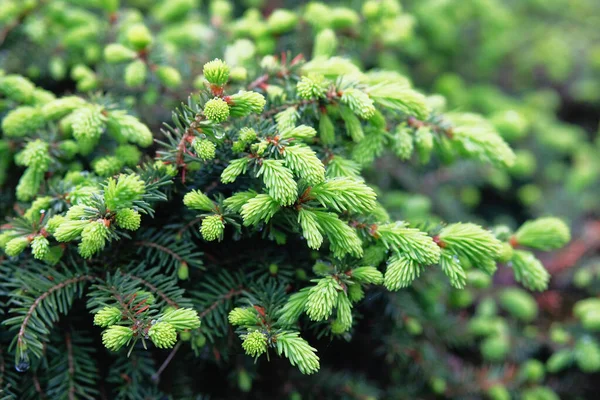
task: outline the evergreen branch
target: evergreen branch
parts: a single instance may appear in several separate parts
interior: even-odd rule
[[[95,350],[91,345],[91,341],[89,337],[75,332],[66,332],[62,340],[64,346],[59,346],[50,350],[51,354],[48,374],[49,378],[46,392],[52,399],[69,400],[82,399],[82,398],[91,400],[97,398],[98,392],[95,386],[98,372],[95,360],[93,357]]]
[[[146,241],[137,241],[139,242],[135,242],[135,245],[155,248],[163,252],[168,254],[180,262],[185,262],[185,260],[180,256],[176,253],[168,248],[157,243],[150,242]]]
[[[37,356],[41,355],[41,345],[35,335],[29,335],[29,326],[33,318],[37,316],[38,308],[42,306],[45,301],[69,286],[78,284],[86,281],[91,282],[97,278],[89,274],[80,276],[73,277],[50,287],[37,297],[27,309],[22,318],[16,338],[17,348],[31,348]],[[57,311],[53,310],[44,320],[55,322],[58,317]],[[41,332],[47,332],[47,328],[35,326],[35,330]],[[18,317],[14,317],[4,322],[6,324],[13,324]],[[61,307],[63,314],[67,311]],[[29,341],[32,343],[27,343]]]
[[[135,275],[122,272],[122,275],[130,277],[137,280],[153,292],[160,296],[166,303],[175,308],[180,308],[180,305],[174,300],[168,296],[165,292],[161,290],[156,286],[151,283],[140,277]]]
[[[232,299],[233,297],[241,295],[245,290],[243,287],[238,289],[232,289],[218,297],[218,299],[214,301],[211,305],[199,313],[200,320],[215,310],[221,303]]]

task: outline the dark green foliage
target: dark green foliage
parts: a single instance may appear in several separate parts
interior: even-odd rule
[[[600,304],[596,300],[598,269],[593,258],[572,277],[565,271],[575,262],[560,255],[562,246],[589,256],[596,245],[593,224],[582,234],[578,228],[585,214],[597,213],[598,150],[582,128],[559,121],[555,97],[566,93],[582,102],[595,99],[590,81],[598,76],[598,49],[585,16],[598,8],[589,0],[567,7],[565,1],[416,1],[288,2],[288,9],[270,1],[187,0],[7,1],[0,5],[0,212],[4,220],[0,226],[0,399],[198,399],[219,398],[288,399],[509,398],[589,397],[589,374],[600,371]],[[550,94],[524,78],[538,69],[560,90]],[[591,55],[576,66],[567,45],[572,34]],[[562,296],[572,281],[579,288],[573,296]],[[550,30],[541,14],[558,23]]]

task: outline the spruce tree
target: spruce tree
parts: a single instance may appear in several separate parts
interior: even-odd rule
[[[0,206],[7,219],[0,228],[2,328],[0,338],[2,398],[73,398],[163,399],[238,398],[241,391],[254,398],[398,398],[425,396],[509,398],[509,389],[526,398],[553,398],[554,392],[542,383],[546,373],[556,373],[574,363],[584,374],[600,370],[600,346],[591,335],[551,329],[552,354],[546,363],[518,352],[536,338],[526,327],[541,313],[532,292],[548,290],[551,275],[540,260],[571,241],[570,227],[560,218],[546,215],[509,226],[461,212],[442,219],[430,212],[416,213],[379,183],[402,172],[409,190],[425,186],[432,170],[470,168],[523,177],[534,159],[514,150],[506,117],[473,107],[450,109],[438,93],[418,89],[407,74],[380,61],[354,59],[376,42],[392,53],[402,46],[410,18],[396,1],[367,1],[360,8],[314,3],[263,14],[254,7],[240,14],[230,1],[167,0],[158,2],[10,2],[0,7],[10,52],[17,54],[19,41],[38,51],[46,65],[31,60],[8,62],[1,73]],[[477,370],[451,371],[455,348],[467,349],[499,369],[479,374]],[[593,298],[577,302],[573,313],[587,331],[598,331],[600,306]],[[496,272],[516,285],[491,287]],[[29,80],[16,65],[38,69]],[[353,49],[351,31],[360,34]],[[501,368],[507,358],[516,364]],[[309,48],[300,41],[309,36]]]

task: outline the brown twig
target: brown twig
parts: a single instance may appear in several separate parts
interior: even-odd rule
[[[174,357],[183,342],[181,341],[180,340],[172,350],[169,355],[164,361],[158,370],[151,377],[154,382],[157,382],[160,376]]]
[[[233,297],[241,294],[244,290],[244,288],[241,288],[237,289],[232,289],[218,299],[202,312],[198,315],[201,319],[212,312],[213,310],[219,306],[219,304]]]
[[[155,248],[170,255],[178,261],[181,262],[185,262],[185,260],[180,256],[176,253],[170,249],[166,247],[153,242],[145,241],[139,241],[134,243],[136,244],[134,245],[149,247]]]
[[[175,308],[180,308],[179,304],[170,298],[163,292],[149,282],[137,276],[120,272],[124,275],[127,275],[131,277],[138,280],[148,288],[155,293],[161,297],[166,303]]]
[[[65,339],[67,350],[68,366],[68,370],[70,382],[69,393],[69,400],[76,400],[75,391],[75,386],[73,385],[75,372],[72,343],[70,333],[67,332],[65,335]]]

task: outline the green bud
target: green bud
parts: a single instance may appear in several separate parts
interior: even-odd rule
[[[95,314],[94,319],[94,325],[102,327],[107,327],[115,324],[122,320],[122,313],[120,309],[116,307],[107,306],[103,308]]]
[[[257,138],[257,134],[255,130],[251,128],[247,127],[245,127],[239,130],[239,140],[245,143],[249,143],[254,142]]]
[[[74,240],[81,235],[82,230],[90,223],[86,220],[66,220],[61,223],[55,231],[54,236],[58,241],[63,242]]]
[[[114,111],[109,114],[108,123],[108,132],[121,142],[126,141],[137,144],[142,147],[149,147],[153,142],[153,137],[152,133],[146,125],[142,123],[139,119],[133,116],[125,114],[123,111]]]
[[[105,177],[116,175],[122,169],[123,165],[120,159],[115,156],[105,156],[93,160],[92,165],[95,173],[100,176]]]
[[[535,172],[536,168],[536,160],[534,155],[530,151],[526,150],[519,150],[515,152],[516,157],[513,166],[509,169],[512,175],[520,178],[524,178],[532,176]]]
[[[452,306],[456,308],[465,308],[472,304],[473,300],[473,295],[469,291],[465,290],[453,290],[450,295],[449,301]]]
[[[50,75],[54,80],[61,81],[67,76],[67,68],[62,58],[58,57],[52,57],[48,66],[50,71]]]
[[[230,69],[226,63],[219,59],[215,59],[209,62],[204,65],[203,72],[205,79],[211,84],[219,87],[225,85],[229,79]]]
[[[487,396],[488,396],[490,400],[508,400],[512,399],[508,391],[504,385],[500,384],[494,384],[494,385],[490,387],[487,391]]]
[[[246,68],[239,66],[237,66],[232,68],[230,72],[230,76],[231,80],[238,82],[241,82],[247,80],[248,76],[248,72]]]
[[[83,258],[89,258],[96,253],[104,248],[109,236],[109,229],[105,224],[103,220],[96,221],[93,221],[87,224],[83,229],[81,235],[82,240],[78,247],[79,253]]]
[[[592,272],[588,269],[584,268],[585,269],[579,269],[575,274],[573,278],[573,282],[576,287],[580,288],[584,288],[589,286],[594,280],[594,276]]]
[[[160,82],[164,85],[169,88],[176,88],[180,86],[182,82],[182,78],[179,72],[174,68],[170,66],[161,66],[156,69],[156,74]]]
[[[503,242],[501,248],[500,253],[498,259],[499,262],[505,263],[509,262],[512,259],[514,252],[513,246],[508,243]]]
[[[531,295],[523,290],[516,288],[508,288],[503,290],[500,296],[500,303],[503,308],[515,317],[523,321],[530,322],[537,316],[538,308],[536,301]]]
[[[185,206],[191,209],[206,211],[210,211],[215,209],[215,205],[210,198],[198,190],[194,190],[187,193],[184,197],[183,201]]]
[[[39,88],[35,89],[32,95],[32,99],[31,101],[33,105],[37,106],[41,106],[56,99],[55,95],[51,92],[43,89]]]
[[[133,202],[140,199],[145,192],[145,184],[137,175],[133,174],[126,175],[122,173],[117,180],[110,178],[107,181],[104,191],[105,203],[109,210],[117,210],[121,208],[130,208],[133,204]]]
[[[218,123],[225,121],[229,116],[230,112],[229,105],[223,99],[219,98],[215,98],[208,101],[205,105],[204,110],[204,114],[208,119]]]
[[[152,292],[142,290],[138,290],[140,291],[135,292],[135,296],[136,300],[137,301],[142,304],[151,305],[155,303],[155,297],[152,293]]]
[[[44,175],[45,171],[43,170],[32,167],[29,167],[21,177],[17,186],[16,191],[16,197],[21,201],[28,201],[32,199],[36,196],[41,185],[44,179]]]
[[[383,280],[383,276],[381,272],[374,267],[367,266],[363,267],[359,267],[354,269],[350,271],[352,277],[354,281],[362,283],[382,284]]]
[[[441,378],[437,377],[433,377],[430,381],[429,383],[431,387],[433,392],[437,394],[442,394],[446,391],[447,385],[445,380]]]
[[[167,322],[172,326],[178,331],[189,329],[196,329],[200,327],[200,321],[198,315],[196,311],[190,308],[179,308],[166,311],[160,319],[160,321]]]
[[[25,236],[21,236],[13,239],[7,242],[4,248],[5,252],[8,256],[13,257],[18,255],[24,251],[28,246],[30,242]]]
[[[181,262],[177,270],[178,279],[181,280],[187,280],[189,277],[189,267],[187,263],[185,262]]]
[[[36,140],[28,142],[22,152],[17,155],[16,160],[17,164],[31,167],[36,170],[45,171],[48,169],[50,161],[49,152],[49,147],[48,143],[37,138]]]
[[[192,337],[192,333],[189,331],[183,331],[179,333],[180,339],[185,342],[186,342],[190,341]]]
[[[116,12],[119,8],[119,6],[120,0],[100,0],[99,5],[106,11],[110,13],[112,13]]]
[[[242,346],[248,356],[257,357],[266,352],[267,348],[267,337],[262,333],[258,331],[253,331],[243,336]]]
[[[112,325],[102,333],[102,342],[106,348],[112,351],[118,351],[120,348],[129,343],[133,336],[133,331],[129,327],[117,325]]]
[[[481,344],[480,348],[483,358],[491,362],[498,362],[504,360],[507,354],[510,349],[510,344],[507,337],[504,335],[497,335],[486,338]]]
[[[18,75],[8,75],[0,77],[0,93],[4,94],[8,98],[22,104],[28,104],[35,89],[35,85],[30,80]]]
[[[331,326],[331,330],[332,334],[339,335],[343,334],[348,331],[348,328],[345,323],[344,323],[338,319],[336,319],[332,321]]]
[[[367,94],[360,90],[355,88],[350,88],[343,91],[341,98],[341,102],[349,106],[351,110],[355,113],[360,117],[364,119],[369,119],[374,115],[376,110],[374,106],[374,102]]]
[[[66,219],[64,216],[60,215],[56,215],[51,218],[48,221],[45,228],[47,232],[48,232],[53,235],[56,230]]]
[[[79,146],[77,146],[77,143],[72,140],[64,140],[58,143],[58,148],[62,154],[61,157],[65,159],[66,160],[72,160],[79,151]]]
[[[542,386],[535,386],[522,391],[521,399],[524,400],[560,400],[560,398],[553,390],[548,387]]]
[[[349,300],[353,303],[355,303],[363,299],[365,294],[364,295],[364,290],[361,285],[357,284],[353,284],[355,285],[349,285],[348,288],[348,292],[347,292]]]
[[[489,297],[482,299],[478,306],[476,311],[478,315],[485,316],[491,316],[496,315],[497,311],[496,303],[494,299],[490,297]]]
[[[600,371],[600,349],[596,342],[588,338],[583,338],[578,341],[575,346],[574,357],[579,369],[586,373],[592,373]]]
[[[559,372],[571,364],[573,360],[573,352],[569,349],[562,349],[555,353],[547,360],[546,365],[547,371],[551,373],[555,373]]]
[[[237,307],[230,311],[228,319],[231,324],[237,326],[254,325],[258,324],[259,321],[257,313],[255,309],[250,307]]]
[[[550,337],[551,341],[557,344],[564,344],[568,343],[571,339],[570,335],[565,329],[560,326],[553,324],[550,329]]]
[[[49,242],[47,238],[41,235],[37,235],[32,241],[31,246],[33,257],[39,260],[44,260],[49,250]]]
[[[12,110],[6,115],[2,121],[2,130],[6,137],[22,137],[34,134],[39,129],[44,126],[45,122],[41,111],[35,108],[26,106],[22,106]]]
[[[588,331],[595,332],[600,331],[600,310],[591,310],[584,313],[581,317],[582,326]]]
[[[239,372],[238,377],[238,386],[241,391],[247,393],[251,391],[252,385],[252,379],[250,375],[245,369],[241,369]]]
[[[328,27],[331,23],[331,10],[329,6],[320,2],[311,2],[306,5],[304,16],[304,20],[312,25],[317,28],[321,28]]]
[[[396,129],[394,136],[394,140],[392,144],[393,149],[396,155],[402,160],[406,160],[410,159],[414,149],[414,144],[413,137],[410,133],[409,129],[404,125],[399,125]]]
[[[13,239],[19,234],[12,230],[8,230],[0,233],[0,248],[4,249],[7,243]]]
[[[156,347],[164,349],[173,347],[177,341],[177,333],[174,327],[169,323],[160,321],[152,325],[148,332],[149,337]]]
[[[258,114],[262,112],[266,103],[266,100],[263,95],[257,92],[249,91],[241,91],[231,96],[230,95],[231,116],[236,117],[246,116],[252,113]]]
[[[497,112],[491,116],[491,121],[494,126],[504,139],[511,141],[521,138],[527,135],[528,123],[527,119],[520,113],[514,110],[506,110],[508,111]]]
[[[545,367],[543,363],[537,360],[531,359],[533,360],[529,360],[521,366],[520,371],[521,376],[529,382],[539,382],[544,379],[545,371]]]
[[[368,19],[375,19],[380,16],[379,15],[381,11],[382,8],[380,2],[376,0],[368,0],[363,3],[362,10],[362,14]]]
[[[600,298],[589,298],[587,299],[581,300],[576,303],[573,308],[573,314],[577,317],[581,319],[583,315],[589,312],[596,311],[600,311]]]
[[[296,14],[292,11],[283,9],[277,9],[272,12],[267,20],[267,24],[269,31],[273,34],[277,35],[288,32],[294,29],[298,22],[298,18]]]
[[[414,336],[422,334],[423,328],[420,322],[414,318],[408,317],[405,321],[405,325],[407,330],[410,334]]]
[[[85,155],[91,152],[98,142],[103,132],[107,118],[102,113],[103,109],[99,106],[91,106],[89,107],[84,107],[79,109],[72,114],[72,124],[73,136],[77,142],[80,148],[80,152]]]
[[[492,280],[490,275],[480,270],[474,269],[470,269],[472,270],[467,271],[467,280],[470,285],[478,289],[483,289],[489,287],[491,284]]]
[[[561,219],[550,217],[529,221],[522,225],[514,235],[518,244],[542,250],[551,250],[559,248],[563,246],[570,241],[571,237],[569,228]]]
[[[349,8],[343,7],[336,7],[331,10],[331,24],[334,29],[343,29],[350,28],[358,26],[360,19],[359,15],[353,10]]]
[[[199,333],[195,338],[195,343],[194,343],[196,347],[201,348],[205,345],[207,340],[206,336],[201,333]]]
[[[335,55],[338,43],[337,37],[334,31],[330,29],[324,29],[316,35],[313,50],[313,59],[320,57],[329,58]]]
[[[132,209],[128,208],[123,208],[118,211],[116,215],[115,221],[118,226],[124,229],[135,231],[139,229],[141,221],[141,217],[140,213]]]
[[[198,0],[167,0],[169,1],[155,2],[157,5],[152,9],[152,13],[155,18],[163,23],[179,21],[191,12],[194,8],[198,8]]]
[[[152,34],[146,26],[142,24],[136,24],[129,28],[126,35],[128,42],[137,50],[143,50],[151,44],[153,40]]]
[[[115,152],[115,156],[120,160],[120,162],[129,167],[134,167],[138,164],[140,160],[142,155],[136,146],[130,145],[121,145],[116,148]]]
[[[295,271],[296,278],[302,281],[306,280],[307,278],[306,270],[299,268]],[[351,286],[355,286],[357,285],[353,285]]]
[[[281,86],[270,84],[265,89],[267,93],[267,98],[272,101],[278,100],[278,99],[282,101],[286,99],[287,96],[284,89]]]
[[[278,272],[279,268],[277,264],[270,264],[269,267],[269,273],[272,275],[276,275]]]
[[[483,316],[477,316],[472,318],[469,322],[468,326],[469,332],[476,336],[489,336],[495,333],[498,334],[498,328],[500,324],[498,324],[499,320],[497,317]]]
[[[35,199],[32,203],[29,209],[25,212],[24,217],[30,221],[35,223],[39,221],[41,217],[47,210],[51,205],[53,199],[49,196],[43,196]]]
[[[297,91],[300,98],[307,99],[315,99],[324,98],[326,94],[327,90],[327,83],[322,75],[311,75],[307,76],[303,76],[297,84]]]
[[[135,60],[128,64],[124,72],[124,79],[126,86],[132,88],[136,88],[142,86],[146,79],[147,75],[147,66],[143,61],[139,60]]]
[[[107,45],[104,49],[104,56],[105,60],[109,63],[119,63],[132,60],[138,56],[136,52],[120,44],[116,43],[112,43]]]
[[[203,219],[200,231],[204,240],[210,241],[217,240],[221,240],[223,235],[224,229],[224,225],[223,220],[221,215],[215,215],[217,214],[208,216]]]
[[[278,71],[281,67],[281,66],[278,60],[275,56],[271,55],[266,55],[268,56],[263,57],[260,63],[260,67],[270,73],[273,73]]]
[[[177,175],[177,169],[173,165],[164,163],[163,161],[157,160],[154,164],[154,168],[162,173],[163,173],[168,176],[173,177]]]
[[[205,161],[211,160],[215,158],[216,150],[216,145],[208,139],[204,139],[196,138],[193,142],[193,147],[195,151],[199,158]]]

